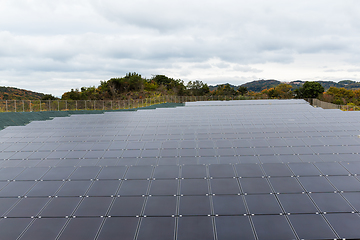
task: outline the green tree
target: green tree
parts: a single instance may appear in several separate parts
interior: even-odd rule
[[[50,94],[46,94],[40,99],[43,100],[54,100],[59,99],[54,96]]]
[[[236,95],[237,91],[233,88],[229,85],[231,84],[224,84],[219,86],[218,86],[216,90],[212,93],[215,95],[232,96]]]
[[[241,86],[239,86],[237,90],[238,93],[243,96],[244,95],[248,92],[248,91],[247,87]]]
[[[302,87],[299,88],[294,91],[297,98],[316,98],[320,95],[319,94],[323,93],[325,89],[324,88],[320,83],[316,82],[308,82],[308,81],[304,83]]]
[[[63,94],[61,99],[66,100],[81,100],[81,96],[79,90],[80,89],[71,89],[71,91],[67,92],[66,92]]]
[[[189,95],[198,96],[202,96],[208,94],[210,91],[208,86],[205,82],[205,85],[202,81],[196,80],[194,81],[189,81],[186,87],[187,91]]]

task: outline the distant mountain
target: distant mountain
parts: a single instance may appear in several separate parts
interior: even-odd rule
[[[220,86],[225,85],[229,84],[227,85],[231,85],[229,86],[236,90],[238,89],[238,86],[237,86],[227,83],[223,84],[219,84],[214,86],[210,85],[209,86],[209,90],[211,91],[215,90]]]
[[[46,94],[34,92],[27,90],[10,87],[1,87],[0,85],[0,100],[39,100]]]
[[[274,87],[284,82],[281,82],[277,80],[258,80],[250,82],[240,85],[246,87],[250,91],[259,92],[265,89],[266,89]],[[339,82],[327,81],[314,81],[320,83],[325,89],[326,90],[332,87],[351,89],[360,89],[360,82],[358,82],[350,80],[343,80]],[[306,81],[305,81],[298,80],[290,82],[285,82],[293,86],[293,88],[297,88],[302,86]]]
[[[241,85],[241,86],[246,87],[247,87],[248,91],[261,92],[262,90],[270,88],[275,87],[280,84],[281,84],[281,82],[276,80],[257,80],[255,81],[249,82]]]

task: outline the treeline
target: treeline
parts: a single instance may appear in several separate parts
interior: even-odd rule
[[[304,98],[318,98],[324,101],[336,104],[343,105],[349,104],[360,105],[360,90],[331,87],[326,91],[323,85],[319,82],[303,82],[299,85],[297,81],[295,84],[279,83],[275,80],[261,80],[257,82],[263,86],[266,85],[266,88],[262,87],[260,92],[253,91],[249,91],[246,83],[237,87],[229,84],[218,85],[211,88],[205,83],[199,80],[189,81],[186,85],[183,80],[179,79],[170,78],[164,75],[156,75],[149,79],[143,77],[137,73],[127,73],[124,77],[118,78],[112,78],[106,81],[100,81],[99,87],[83,87],[79,89],[72,89],[62,95],[61,99],[66,100],[108,100],[115,99],[119,100],[132,99],[142,99],[150,97],[166,95],[189,96],[209,96],[213,95],[232,96],[244,95],[244,99],[281,99]],[[50,95],[44,95],[42,99],[55,99]],[[347,84],[351,84],[350,80]]]
[[[283,83],[277,80],[257,80],[255,81],[249,82],[242,85],[242,86],[247,87],[248,91],[260,92],[265,89],[274,88],[279,85]],[[325,90],[327,90],[331,87],[340,88],[350,89],[355,90],[360,88],[360,82],[353,81],[349,80],[343,80],[338,82],[328,81],[313,81],[319,83],[323,86]],[[302,86],[305,82],[306,81],[297,80],[295,81],[287,82],[295,89]]]
[[[209,86],[201,81],[198,80],[194,81],[190,81],[185,85],[184,80],[170,78],[164,75],[157,75],[149,79],[143,77],[137,73],[129,73],[125,76],[120,78],[112,78],[106,81],[101,81],[99,87],[83,87],[79,89],[72,89],[68,92],[65,92],[60,99],[67,100],[102,100],[117,99],[121,100],[128,99],[141,99],[155,96],[166,95],[189,96],[220,95],[243,95],[247,92],[246,88],[238,87],[237,91],[228,84],[221,85],[211,92]]]
[[[329,102],[340,105],[353,105],[360,106],[360,89],[354,90],[347,89],[343,88],[330,87],[326,92],[319,96],[319,99],[323,101]]]
[[[323,101],[333,103],[339,105],[347,105],[360,106],[360,89],[347,89],[343,88],[331,87],[326,91],[322,85],[318,82],[305,82],[302,87],[296,88],[294,89],[292,85],[283,83],[274,87],[267,89],[265,89],[260,92],[253,92],[251,91],[247,94],[255,98],[269,99],[285,99],[298,98],[302,99],[307,98],[317,98]]]

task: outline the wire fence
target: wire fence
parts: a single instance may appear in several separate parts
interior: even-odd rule
[[[180,103],[198,101],[225,100],[238,100],[251,99],[240,96],[159,96],[155,97],[142,99],[120,100],[0,100],[0,112],[29,112],[52,111],[66,111],[89,110],[110,110],[133,109],[141,108],[164,103]]]
[[[318,99],[304,99],[307,101],[313,106],[318,107],[325,109],[339,109],[343,111],[360,111],[360,107],[359,106],[351,105],[339,105],[327,102],[322,101]]]
[[[30,112],[53,111],[67,111],[90,110],[115,110],[134,109],[152,106],[157,104],[168,103],[179,103],[199,101],[240,100],[246,100],[255,99],[254,97],[238,96],[218,96],[161,96],[142,99],[120,100],[0,100],[0,112]],[[339,109],[345,111],[360,111],[360,107],[351,105],[338,105],[318,100],[319,99],[304,99],[307,101],[313,106],[325,109]]]

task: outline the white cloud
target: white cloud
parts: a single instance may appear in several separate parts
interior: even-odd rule
[[[147,77],[153,74],[165,74],[171,77],[192,80],[198,79],[213,84],[233,81],[234,86],[260,78],[269,79],[289,80],[322,78],[326,80],[339,80],[347,78],[359,81],[357,66],[360,61],[360,50],[358,46],[360,39],[360,5],[356,0],[333,1],[254,0],[250,2],[244,0],[204,1],[176,0],[172,1],[158,0],[149,1],[145,0],[120,1],[110,0],[83,0],[73,1],[21,0],[13,1],[5,0],[0,2],[0,85],[15,86],[59,95],[63,92],[76,87],[96,85],[102,80],[122,76],[126,73],[136,71]],[[59,87],[59,81],[65,82]]]

